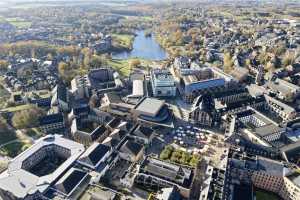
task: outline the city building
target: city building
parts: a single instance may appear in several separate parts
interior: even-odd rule
[[[272,97],[268,95],[264,95],[264,96],[266,100],[266,109],[271,112],[277,116],[279,116],[284,122],[289,121],[294,119],[297,117],[297,113],[295,109],[295,108],[292,107]]]
[[[59,135],[48,135],[36,141],[32,146],[16,157],[9,163],[7,170],[0,175],[0,196],[4,199],[20,200],[35,199],[45,199],[44,195],[47,191],[71,166],[80,156],[85,150],[83,145],[73,141],[66,139]]]
[[[192,110],[189,114],[189,121],[190,121],[195,124],[205,126],[211,127],[212,126],[216,116],[215,115],[215,110],[214,99],[209,95],[202,95],[195,99]]]
[[[121,146],[119,150],[120,157],[125,160],[132,162],[136,162],[140,160],[143,156],[144,152],[144,147],[143,145],[133,141],[133,140],[128,139],[124,141],[124,142]]]
[[[146,126],[158,126],[173,127],[173,122],[171,113],[168,107],[165,103],[165,101],[153,98],[145,97],[136,105],[132,111],[132,115],[134,120]]]
[[[77,100],[80,99],[89,98],[91,93],[91,91],[96,91],[100,94],[103,94],[107,92],[111,92],[112,91],[121,89],[123,87],[123,83],[120,79],[119,74],[112,69],[110,68],[100,68],[98,69],[94,69],[92,70],[87,74],[83,76],[76,76],[71,82],[71,89],[70,91]]]
[[[135,179],[135,182],[144,186],[150,187],[153,186],[157,188],[171,187],[176,186],[179,190],[181,195],[186,198],[189,198],[190,194],[190,188],[193,177],[193,174],[191,169],[170,163],[153,158],[147,157],[142,161],[140,166],[139,171]]]
[[[151,82],[153,95],[155,97],[172,97],[176,96],[176,88],[175,81],[171,73],[167,70],[154,69],[150,73]]]
[[[110,155],[112,153],[111,148],[105,145],[95,142],[80,156],[77,162],[82,165],[89,168],[89,169],[97,171],[99,170],[102,172],[103,169],[102,168],[103,165]]]
[[[71,126],[71,133],[75,141],[77,141],[87,146],[91,144],[96,141],[101,143],[107,136],[108,138],[109,133],[108,129],[103,125],[99,125],[96,123],[95,122],[81,119],[76,118],[74,119],[73,120]]]
[[[42,132],[46,134],[61,133],[63,133],[65,130],[65,123],[64,118],[62,113],[55,113],[57,114],[52,114],[40,117],[39,120],[39,127]]]
[[[234,152],[229,160],[227,169],[228,173],[228,177],[230,177],[230,183],[248,184],[250,188],[252,184],[256,187],[264,190],[272,192],[278,195],[285,200],[295,200],[299,199],[300,195],[300,187],[299,180],[300,176],[298,172],[299,169],[296,168],[290,164],[261,157],[244,154],[244,155]]]
[[[233,77],[225,73],[221,70],[217,68],[213,67],[193,67],[193,65],[178,65],[185,68],[179,68],[174,65],[173,72],[174,70],[174,76],[179,80],[179,84],[178,88],[180,93],[183,97],[186,102],[191,103],[198,96],[202,94],[211,93],[211,94],[215,92],[222,91],[231,90],[237,86],[236,84],[237,82]]]
[[[265,86],[268,90],[279,98],[279,99],[290,102],[292,101],[299,95],[300,91],[300,87],[289,82],[279,78],[273,77],[272,79],[267,82]]]
[[[270,147],[277,144],[275,143],[280,140],[282,136],[285,132],[285,129],[280,127],[277,123],[265,116],[261,113],[256,110],[252,109],[236,114],[237,118],[241,123],[240,131],[252,142],[264,146]]]
[[[102,100],[101,98],[101,103],[100,110],[109,113],[114,116],[119,117],[126,119],[130,119],[131,117],[131,111],[134,107],[134,105],[126,103],[126,102],[122,100],[119,94],[112,92],[108,93],[106,93],[104,94]]]
[[[59,179],[59,181],[55,184],[53,188],[54,188],[63,194],[64,199],[78,199],[80,196],[88,186],[91,178],[91,176],[85,171],[74,167],[67,171],[67,172],[63,177]]]
[[[69,92],[66,85],[63,83],[58,83],[52,91],[52,95],[51,104],[52,108],[53,106],[57,106],[61,109],[59,110],[65,111],[63,112],[69,111]]]
[[[137,142],[139,142],[146,145],[151,144],[152,141],[155,135],[155,131],[151,128],[140,125],[137,125],[131,133],[130,136],[131,137]]]

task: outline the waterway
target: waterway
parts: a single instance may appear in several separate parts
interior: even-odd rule
[[[120,59],[137,58],[157,61],[166,59],[167,58],[167,54],[163,48],[159,45],[153,36],[146,37],[144,32],[145,31],[141,30],[136,32],[136,38],[135,36],[132,48],[133,47],[131,51],[126,51],[114,53],[113,52],[112,57],[115,59]]]

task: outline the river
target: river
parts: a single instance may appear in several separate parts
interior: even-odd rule
[[[131,51],[128,51],[113,53],[112,56],[115,59],[120,59],[137,58],[150,60],[154,60],[158,61],[159,60],[163,60],[167,58],[167,54],[163,48],[158,44],[153,36],[147,37],[146,37],[144,32],[145,31],[141,30],[136,32],[136,36],[133,43],[133,47]]]

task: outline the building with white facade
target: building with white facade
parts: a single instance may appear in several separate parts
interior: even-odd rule
[[[153,94],[155,97],[166,96],[164,97],[176,96],[176,87],[174,79],[171,73],[167,70],[162,70],[156,69],[151,71],[151,82]]]
[[[13,159],[9,164],[7,170],[0,174],[0,197],[3,199],[17,200],[38,199],[45,199],[44,195],[54,182],[58,180],[71,166],[79,157],[84,151],[84,146],[76,142],[66,139],[59,135],[50,135],[36,140],[36,143]]]

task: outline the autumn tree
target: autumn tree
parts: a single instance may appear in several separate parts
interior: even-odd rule
[[[44,115],[45,115],[45,111],[40,108],[36,106],[32,106],[31,108],[25,110],[19,111],[15,113],[12,119],[13,126],[19,129],[26,128],[35,127],[39,125],[39,118]]]
[[[295,61],[295,54],[288,51],[287,51],[283,58],[282,63],[284,67],[286,67],[294,63]]]
[[[224,68],[224,72],[226,73],[230,73],[228,72],[232,71],[234,63],[233,63],[231,54],[228,52],[224,54],[223,62]]]
[[[0,60],[0,71],[3,71],[7,70],[7,69],[9,65],[9,63],[5,60]]]
[[[69,83],[75,76],[76,74],[76,70],[78,70],[78,74],[80,71],[80,69],[76,69],[79,67],[74,63],[70,63],[60,62],[58,66],[58,70],[60,77],[64,80]]]
[[[103,66],[107,65],[107,62],[105,58],[101,56],[94,55],[91,59],[89,65],[87,65],[91,68],[99,68]]]
[[[139,59],[134,59],[130,61],[130,68],[133,69],[141,65],[141,63]]]

